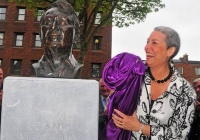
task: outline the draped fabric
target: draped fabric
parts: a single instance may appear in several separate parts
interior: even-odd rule
[[[129,140],[131,136],[131,131],[129,131],[122,129],[118,128],[114,123],[112,119],[112,114],[115,108],[127,115],[132,115],[134,112],[136,108],[140,94],[141,94],[141,89],[143,78],[146,68],[140,57],[137,56],[133,54],[124,52],[119,54],[114,57],[108,62],[104,68],[103,72],[102,77],[106,86],[116,91],[113,94],[109,96],[109,103],[107,109],[107,124],[105,128],[102,132],[100,137],[99,140]]]

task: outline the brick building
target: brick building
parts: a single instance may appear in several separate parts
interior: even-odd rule
[[[186,54],[178,60],[173,60],[174,63],[176,68],[182,76],[192,84],[192,82],[195,80],[193,79],[200,78],[200,61],[189,61],[188,59],[188,55]]]
[[[0,0],[0,65],[4,71],[4,76],[23,76],[27,77],[31,76],[35,76],[35,73],[32,67],[32,63],[34,63],[38,61],[44,53],[44,49],[41,45],[39,34],[40,29],[39,22],[41,15],[34,17],[34,14],[32,10],[28,10],[23,7],[19,6],[14,3],[9,3],[8,0]],[[101,75],[102,70],[106,63],[110,60],[111,56],[112,29],[112,26],[105,26],[94,36],[93,41],[89,47],[84,60],[84,65],[82,69],[81,78],[84,79],[98,79]],[[73,53],[76,59],[78,60],[80,49],[73,49]]]

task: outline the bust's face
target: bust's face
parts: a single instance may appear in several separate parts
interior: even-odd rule
[[[56,8],[52,8],[47,11],[46,12],[42,22],[41,23],[41,38],[43,43],[46,44],[47,47],[58,47],[56,48],[68,47],[64,49],[66,49],[70,51],[73,43],[74,33],[74,26],[70,22],[68,19],[66,14],[59,11],[58,12],[58,8],[54,7]]]

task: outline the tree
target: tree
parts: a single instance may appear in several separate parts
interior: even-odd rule
[[[108,24],[113,25],[119,27],[127,27],[132,24],[138,23],[142,21],[146,18],[147,14],[153,12],[157,12],[160,8],[164,8],[165,5],[161,3],[161,0],[67,0],[74,8],[79,14],[79,19],[83,24],[83,26],[80,38],[80,47],[81,45],[80,52],[78,62],[82,64],[84,60],[84,57],[87,51],[88,47],[92,40],[94,35],[105,25]],[[37,9],[43,7],[41,8],[45,9],[53,2],[57,0],[7,0],[10,2],[16,2],[19,4],[26,5],[26,8],[33,9],[37,12]],[[94,26],[96,17],[99,12],[101,12],[101,20],[100,24],[97,25],[99,26]]]

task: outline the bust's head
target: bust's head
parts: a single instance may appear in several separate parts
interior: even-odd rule
[[[73,45],[79,38],[80,33],[79,28],[79,23],[78,18],[74,10],[71,5],[64,0],[57,0],[57,1],[53,3],[49,9],[45,12],[40,21],[40,25],[41,29],[40,35],[42,43],[45,45],[46,51],[49,47],[49,49],[55,50],[61,54],[69,56],[71,52]]]

